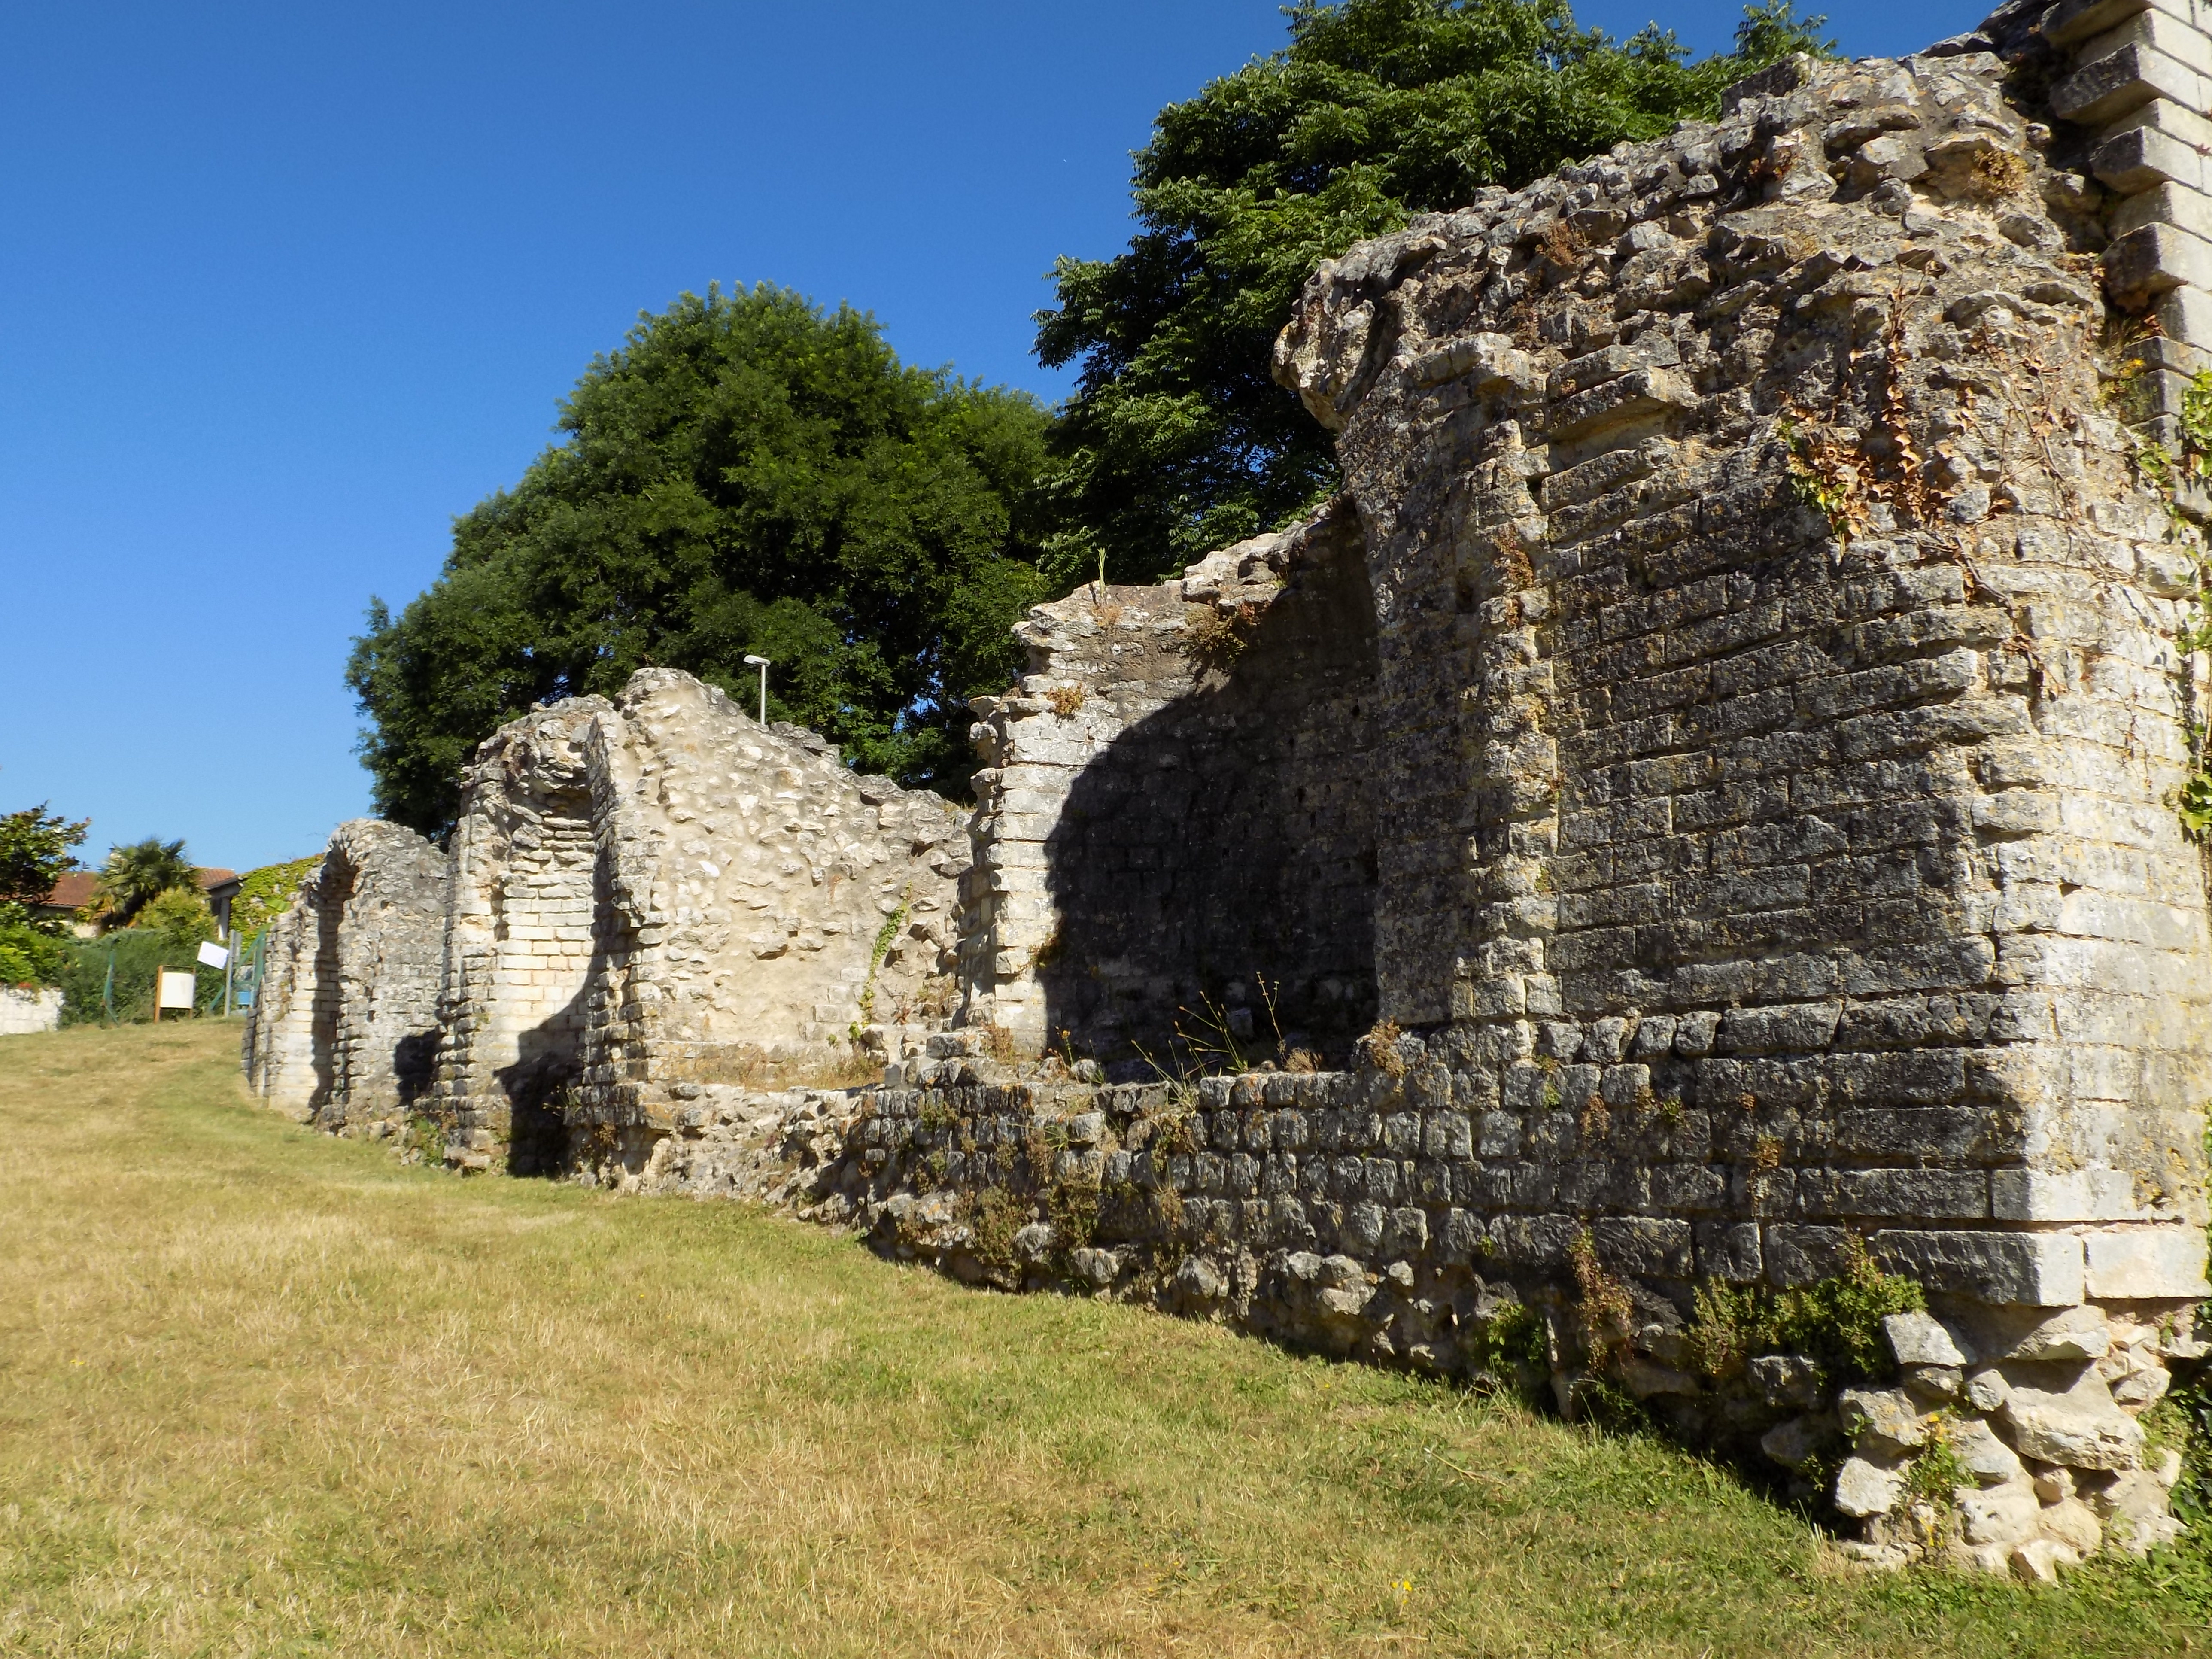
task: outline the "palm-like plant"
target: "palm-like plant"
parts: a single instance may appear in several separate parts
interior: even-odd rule
[[[197,870],[185,856],[183,839],[164,842],[153,836],[141,842],[112,847],[102,870],[93,905],[106,927],[129,926],[146,905],[167,890],[179,887],[197,889]]]

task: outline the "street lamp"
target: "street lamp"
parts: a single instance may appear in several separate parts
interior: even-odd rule
[[[743,659],[745,665],[758,667],[760,675],[760,723],[765,727],[767,724],[766,713],[767,671],[771,659],[757,654],[748,654]]]

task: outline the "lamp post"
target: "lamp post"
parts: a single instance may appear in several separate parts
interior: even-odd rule
[[[745,665],[758,667],[760,678],[760,723],[765,727],[767,724],[766,711],[767,671],[771,660],[757,654],[748,654],[743,659]]]

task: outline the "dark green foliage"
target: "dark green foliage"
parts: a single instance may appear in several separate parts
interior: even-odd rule
[[[1833,1381],[1887,1381],[1894,1375],[1894,1364],[1881,1330],[1881,1319],[1891,1314],[1925,1309],[1924,1293],[1914,1281],[1880,1271],[1860,1240],[1850,1238],[1843,1273],[1808,1285],[1782,1290],[1706,1283],[1696,1290],[1696,1320],[1686,1332],[1695,1366],[1710,1379],[1721,1380],[1739,1373],[1748,1359],[1763,1354],[1789,1352],[1811,1357]]]
[[[197,890],[197,871],[185,854],[182,839],[164,842],[153,836],[138,842],[113,847],[101,870],[97,903],[104,925],[127,927],[144,907],[165,892],[179,886]]]
[[[1301,287],[1318,263],[1420,212],[1463,205],[1480,185],[1518,186],[1565,163],[1717,112],[1721,91],[1747,74],[1794,52],[1832,50],[1785,0],[1749,7],[1733,52],[1692,64],[1672,34],[1651,26],[1625,42],[1577,27],[1564,0],[1304,0],[1289,9],[1291,44],[1160,112],[1133,182],[1140,230],[1127,252],[1107,262],[1062,258],[1056,269],[1058,307],[1039,315],[1038,355],[1048,366],[1080,363],[1078,389],[1053,431],[1047,574],[1057,590],[1093,574],[1101,551],[1115,580],[1149,581],[1215,547],[1269,527],[1334,488],[1331,438],[1271,378],[1270,351]]]
[[[133,928],[112,932],[98,939],[65,941],[65,957],[58,980],[64,994],[63,1022],[70,1025],[101,1023],[106,1018],[102,995],[111,960],[113,964],[113,1010],[118,1023],[143,1022],[152,1017],[155,974],[161,966],[178,972],[190,968],[196,974],[198,1007],[203,1013],[220,1011],[223,975],[194,963],[194,945],[152,929]],[[180,1017],[178,1010],[164,1013],[164,1020]]]
[[[26,909],[43,903],[61,876],[78,866],[71,850],[85,841],[89,821],[71,822],[47,811],[45,805],[0,816],[0,905]]]
[[[64,940],[47,925],[32,921],[19,905],[0,905],[0,986],[47,985],[58,982],[65,960]]]
[[[561,411],[566,440],[535,461],[520,483],[458,520],[444,574],[397,617],[374,603],[347,676],[373,726],[362,738],[380,813],[437,836],[455,815],[458,775],[478,742],[536,702],[617,690],[640,665],[688,669],[753,706],[757,685],[746,653],[772,658],[769,714],[823,732],[861,769],[964,793],[969,696],[1001,690],[1016,665],[1009,626],[1041,594],[1019,507],[1041,463],[1045,414],[1032,398],[899,364],[872,318],[846,307],[826,315],[794,294],[766,286],[683,297],[591,365]]]
[[[1472,1325],[1467,1344],[1467,1358],[1473,1371],[1489,1374],[1500,1382],[1517,1382],[1525,1373],[1539,1372],[1548,1365],[1548,1340],[1544,1319],[1534,1307],[1516,1302],[1498,1307],[1490,1316]]]

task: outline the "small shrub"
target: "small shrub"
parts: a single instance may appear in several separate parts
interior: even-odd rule
[[[1583,1336],[1592,1370],[1601,1370],[1625,1348],[1633,1330],[1633,1308],[1626,1285],[1602,1266],[1592,1231],[1585,1226],[1578,1231],[1568,1247],[1568,1262],[1575,1278]]]
[[[2024,157],[2013,151],[1990,149],[1979,155],[1973,164],[1967,186],[1969,195],[1978,200],[1992,202],[2021,194],[2027,183],[2029,170]]]
[[[1525,1304],[1514,1303],[1499,1309],[1486,1320],[1479,1323],[1466,1345],[1467,1355],[1474,1369],[1508,1381],[1523,1366],[1544,1367],[1549,1358],[1547,1330],[1540,1312]]]
[[[1929,1442],[1913,1462],[1905,1475],[1905,1488],[1907,1496],[1943,1510],[1955,1504],[1954,1490],[1960,1486],[1972,1487],[1978,1484],[1950,1442],[1950,1416],[1940,1413],[1931,1425]]]
[[[1604,1140],[1610,1133],[1612,1124],[1611,1115],[1601,1097],[1594,1091],[1586,1098],[1578,1120],[1578,1132],[1585,1144],[1592,1144]]]
[[[1376,1069],[1392,1078],[1402,1077],[1407,1069],[1407,1064],[1398,1046],[1404,1032],[1395,1021],[1385,1018],[1377,1022],[1359,1041],[1360,1051]]]
[[[1843,1272],[1810,1285],[1778,1291],[1707,1283],[1693,1292],[1693,1320],[1685,1333],[1695,1369],[1716,1382],[1739,1373],[1748,1358],[1768,1353],[1791,1352],[1812,1357],[1832,1379],[1887,1382],[1894,1375],[1894,1364],[1881,1330],[1881,1321],[1890,1314],[1924,1310],[1925,1297],[1917,1283],[1880,1271],[1860,1239],[1846,1238]]]
[[[1073,719],[1085,705],[1086,693],[1084,685],[1077,684],[1054,687],[1046,695],[1046,700],[1056,716],[1063,720]]]
[[[1014,1235],[1030,1220],[1029,1206],[1001,1186],[986,1187],[969,1195],[959,1208],[970,1231],[973,1249],[977,1258],[988,1273],[1000,1279],[1011,1279],[1016,1275],[1017,1263],[1013,1245]]]
[[[1258,609],[1248,601],[1226,612],[1214,605],[1194,605],[1186,608],[1184,633],[1180,642],[1181,652],[1199,672],[1212,672],[1226,673],[1244,651],[1257,622]]]
[[[1556,218],[1543,234],[1539,243],[1540,252],[1553,264],[1564,269],[1573,268],[1589,249],[1583,239],[1572,225],[1562,217]]]

